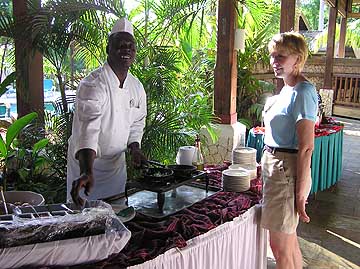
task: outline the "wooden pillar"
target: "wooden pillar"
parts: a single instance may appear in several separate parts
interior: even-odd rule
[[[337,55],[340,58],[344,58],[345,56],[345,48],[346,34],[347,22],[347,18],[345,17],[341,17],[340,31],[339,44]]]
[[[280,33],[289,31],[294,30],[295,22],[295,14],[296,0],[281,0],[281,8],[280,27]]]
[[[236,102],[237,96],[237,53],[234,49],[234,40],[236,21],[236,8],[237,0],[218,0],[218,22],[217,45],[217,55],[215,71],[214,92],[214,107],[215,113],[221,120],[223,124],[232,124],[237,122]]]
[[[324,83],[324,89],[332,89],[332,77],[334,58],[334,53],[335,37],[336,27],[337,9],[337,5],[334,7],[330,7],[328,26],[328,36],[326,54],[325,66]]]
[[[281,5],[280,26],[280,31],[281,33],[289,31],[294,30],[295,24],[295,18],[296,0],[281,0]],[[277,79],[276,82],[277,94],[281,90],[284,85],[283,79]]]
[[[16,80],[17,102],[17,108],[18,118],[34,111],[38,112],[40,121],[43,121],[44,105],[43,80],[43,59],[41,54],[32,47],[32,43],[30,38],[31,34],[30,33],[24,34],[25,28],[28,24],[26,19],[27,11],[27,0],[13,0],[13,13],[16,24],[15,39],[15,60],[17,76]]]

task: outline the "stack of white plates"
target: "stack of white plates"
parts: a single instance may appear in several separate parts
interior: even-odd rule
[[[241,164],[247,166],[254,166],[252,167],[256,168],[256,153],[257,153],[256,149],[248,147],[238,147],[234,149],[233,148],[232,157],[232,163],[235,164]]]
[[[227,169],[222,172],[222,180],[224,192],[225,191],[240,192],[247,191],[250,187],[250,175],[248,171],[239,169]]]
[[[255,169],[251,164],[251,166],[247,166],[240,164],[233,164],[229,166],[229,169],[235,170],[239,170],[246,171],[249,173],[250,177],[250,179],[253,179],[257,177],[257,170],[255,165]]]

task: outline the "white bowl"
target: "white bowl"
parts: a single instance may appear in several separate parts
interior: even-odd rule
[[[227,169],[222,172],[223,176],[230,177],[247,177],[249,176],[249,172],[247,170],[243,169]]]
[[[34,206],[44,205],[45,201],[44,197],[40,194],[34,192],[28,191],[5,191],[4,193],[4,197],[7,203],[15,204],[20,203],[20,205],[26,203],[27,203]]]

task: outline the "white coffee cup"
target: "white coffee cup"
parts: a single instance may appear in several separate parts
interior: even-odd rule
[[[195,147],[193,146],[183,146],[179,148],[176,158],[176,163],[182,165],[192,165],[193,158],[195,150]]]

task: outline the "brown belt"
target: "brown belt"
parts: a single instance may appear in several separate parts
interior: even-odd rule
[[[265,150],[273,154],[274,154],[277,152],[296,153],[299,151],[297,149],[283,148],[269,147],[271,146],[265,145],[264,147],[264,151]]]

